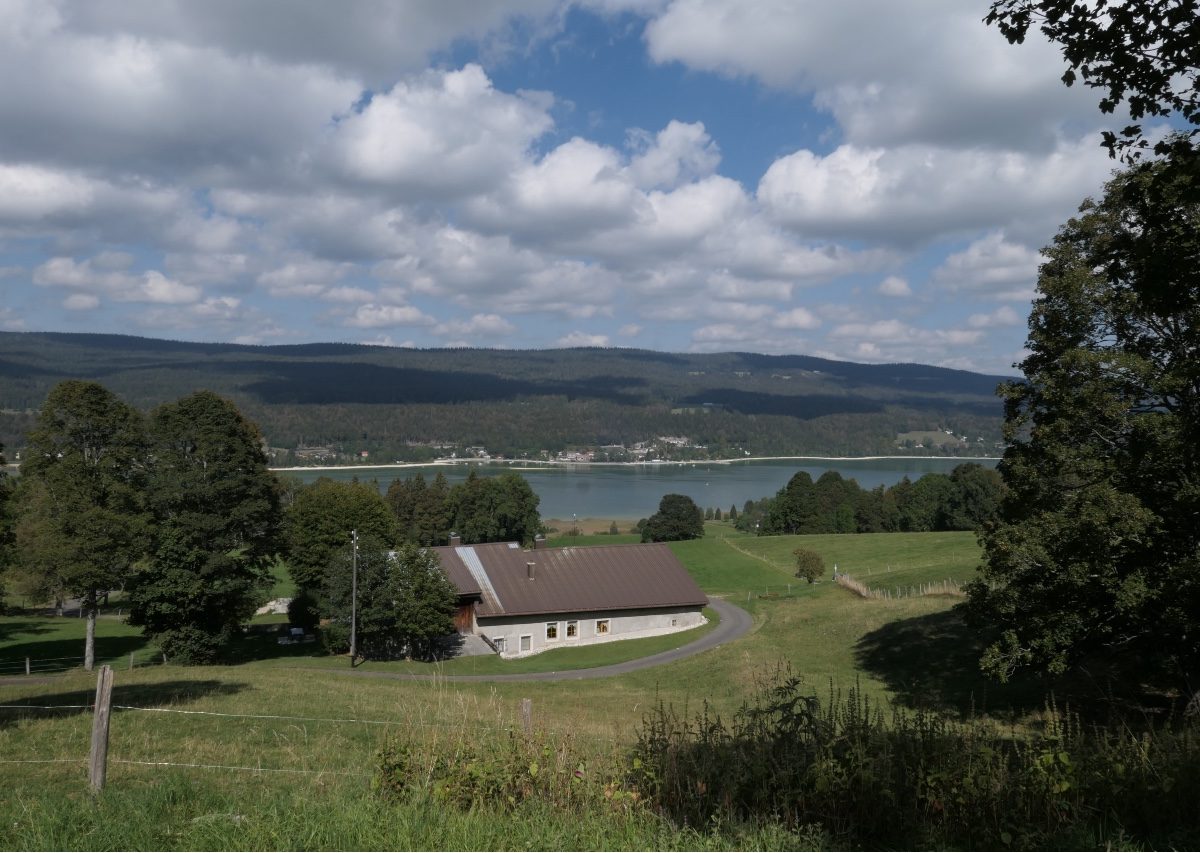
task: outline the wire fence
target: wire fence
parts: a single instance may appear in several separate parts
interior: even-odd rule
[[[39,658],[29,657],[0,659],[0,677],[9,676],[47,674],[60,674],[84,667],[85,661],[81,654],[63,657]],[[107,664],[115,669],[130,669],[163,664],[161,655],[153,650],[143,650],[125,655],[102,655],[95,658],[94,665],[98,666]]]
[[[522,731],[527,735],[532,733],[532,703],[526,698],[522,701],[521,714],[510,722],[490,723],[464,720],[454,723],[432,722],[409,719],[384,719],[231,712],[132,705],[112,703],[110,709],[127,714],[145,714],[275,722],[291,724],[316,723],[337,726],[378,726],[402,729],[424,728],[455,732],[461,736],[489,732],[510,734]],[[186,770],[216,770],[238,772],[320,776],[371,777],[374,773],[338,767],[307,768],[165,760],[157,757],[116,757],[109,755],[106,760],[108,764],[150,768],[178,768]],[[44,705],[30,703],[0,704],[0,712],[44,711],[96,712],[94,694],[88,691],[89,703]],[[63,758],[0,758],[0,765],[50,765],[89,764],[89,757]],[[539,728],[538,734],[563,737],[574,736],[573,732],[556,731]]]

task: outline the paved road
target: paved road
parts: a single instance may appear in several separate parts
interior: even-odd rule
[[[425,675],[356,670],[352,671],[311,668],[316,671],[341,675],[399,680],[440,680],[458,682],[524,682],[581,680],[619,675],[669,663],[712,649],[747,634],[754,623],[746,611],[730,602],[711,598],[710,605],[721,618],[718,626],[701,638],[678,648],[646,657],[595,668],[550,672],[518,674],[470,675]]]

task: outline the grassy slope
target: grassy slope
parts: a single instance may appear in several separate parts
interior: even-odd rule
[[[117,671],[116,704],[226,713],[386,721],[388,725],[116,711],[111,742],[110,787],[98,812],[85,805],[80,764],[0,764],[0,822],[14,827],[13,844],[20,847],[396,847],[613,847],[796,846],[797,841],[663,834],[662,826],[616,819],[566,829],[524,814],[502,821],[449,814],[445,836],[410,806],[388,810],[362,800],[364,777],[335,775],[370,769],[375,751],[391,735],[448,743],[500,736],[515,725],[521,698],[532,698],[535,724],[548,743],[569,740],[600,764],[618,761],[646,710],[659,700],[697,711],[702,701],[727,712],[781,665],[789,666],[820,690],[858,685],[876,695],[917,696],[911,679],[933,669],[917,647],[907,653],[920,665],[886,654],[893,645],[879,631],[944,615],[948,602],[940,597],[863,602],[830,583],[793,586],[792,596],[760,598],[763,589],[786,591],[790,551],[800,545],[814,548],[843,568],[895,565],[915,583],[922,573],[966,579],[979,554],[971,534],[858,537],[738,537],[725,525],[711,525],[709,539],[672,546],[705,589],[748,607],[756,622],[752,635],[694,658],[617,678],[549,683],[454,684],[442,681],[400,682],[348,676],[343,669],[299,674],[285,660],[206,668],[159,666]],[[0,712],[0,758],[7,760],[82,759],[86,754],[90,716],[77,710]],[[44,684],[0,683],[0,704],[85,704],[94,678],[77,672]],[[121,761],[149,761],[330,771],[323,776],[151,767]],[[29,635],[27,625],[19,631],[0,627],[0,658],[37,640],[63,634]],[[937,698],[948,705],[970,702],[972,675],[958,672]],[[128,628],[113,620],[101,620],[101,643],[128,638]],[[49,620],[63,633],[82,628],[78,620]],[[314,817],[292,822],[299,810]],[[130,815],[129,828],[112,826]]]

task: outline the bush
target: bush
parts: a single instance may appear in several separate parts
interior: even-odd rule
[[[822,577],[825,572],[825,565],[820,554],[809,549],[797,548],[792,552],[796,560],[796,576],[806,580],[811,584]]]
[[[215,662],[226,637],[215,636],[194,626],[182,626],[159,633],[154,639],[163,653],[171,663],[186,665],[203,665]]]
[[[322,642],[327,651],[332,654],[346,654],[349,650],[350,627],[348,621],[334,620],[328,622],[321,627],[321,636]]]

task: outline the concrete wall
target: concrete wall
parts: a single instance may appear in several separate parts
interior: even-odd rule
[[[504,658],[522,657],[556,648],[573,647],[620,640],[661,635],[686,630],[703,624],[707,621],[698,606],[660,609],[628,610],[530,616],[476,618],[476,630],[493,641],[502,640]],[[608,633],[598,632],[599,623],[607,620]],[[555,626],[556,638],[547,637],[550,624]],[[569,623],[575,623],[575,636],[568,636]],[[528,648],[523,650],[522,637],[527,637]]]

